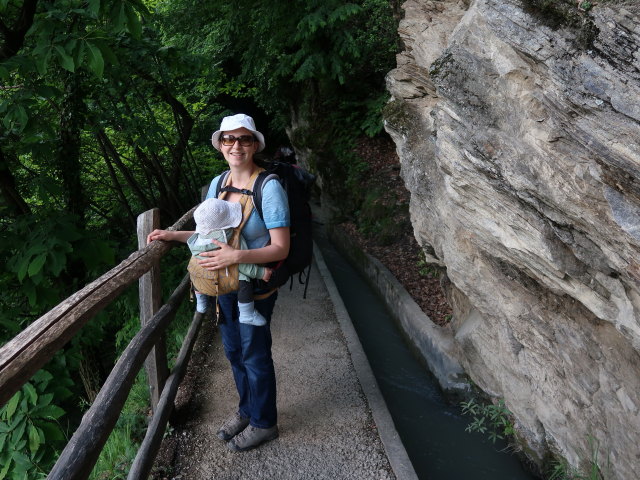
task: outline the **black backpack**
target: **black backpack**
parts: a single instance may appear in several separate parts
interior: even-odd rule
[[[275,269],[265,288],[277,288],[283,285],[290,279],[292,288],[294,275],[298,274],[298,282],[305,285],[303,298],[306,297],[313,250],[312,231],[312,216],[309,201],[315,176],[298,166],[283,162],[274,161],[265,163],[265,170],[258,175],[253,187],[253,191],[242,191],[232,187],[221,188],[227,178],[229,171],[223,173],[216,187],[216,199],[222,190],[253,195],[256,208],[261,219],[263,219],[262,202],[262,189],[268,180],[277,179],[281,184],[287,194],[290,214],[290,247],[287,259],[268,265]],[[261,286],[265,286],[264,282],[260,281]]]

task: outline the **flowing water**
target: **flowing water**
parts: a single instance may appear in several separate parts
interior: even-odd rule
[[[460,408],[447,402],[435,378],[414,355],[406,343],[396,324],[388,313],[385,305],[353,267],[330,245],[323,232],[318,231],[314,236],[346,306],[401,439],[413,464],[415,470],[420,480],[532,480],[536,478],[526,471],[515,456],[508,453],[508,447],[504,442],[493,444],[486,435],[465,432],[471,418],[462,414]]]

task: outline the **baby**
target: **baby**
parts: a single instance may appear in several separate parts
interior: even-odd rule
[[[193,255],[202,259],[199,254],[205,251],[215,250],[221,248],[211,241],[214,239],[224,243],[231,237],[234,228],[242,222],[242,208],[240,203],[230,202],[215,198],[209,198],[201,203],[194,212],[194,219],[196,223],[196,233],[189,237],[187,243]],[[267,282],[271,274],[271,269],[254,264],[239,264],[239,282],[238,297],[239,319],[241,323],[257,326],[262,326],[266,324],[266,319],[254,308],[253,289],[250,278],[259,278]],[[201,313],[205,313],[209,300],[209,296],[196,291],[196,310]],[[240,236],[240,249],[247,249],[246,241]]]

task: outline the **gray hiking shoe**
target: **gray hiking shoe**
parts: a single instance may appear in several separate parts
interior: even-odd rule
[[[256,447],[266,442],[276,439],[279,435],[278,427],[276,426],[269,428],[258,428],[250,425],[237,435],[227,444],[230,450],[238,452],[245,451]]]
[[[220,427],[216,434],[221,440],[228,441],[241,432],[249,425],[250,418],[240,416],[240,414],[236,412],[233,415],[226,419]]]

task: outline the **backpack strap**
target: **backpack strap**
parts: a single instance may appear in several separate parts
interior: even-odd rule
[[[228,178],[230,174],[230,170],[226,170],[226,171],[222,173],[220,178],[216,186],[215,194],[215,198],[219,198],[222,188],[227,182]]]
[[[263,171],[257,177],[253,187],[253,199],[254,205],[261,219],[264,221],[262,204],[263,192],[264,185],[270,180],[275,179],[279,179],[279,176],[276,174]]]
[[[246,187],[252,186],[250,187],[255,190],[256,179],[264,172],[264,168],[258,167],[252,174],[244,188],[240,189],[227,185],[231,178],[230,170],[225,171],[221,176],[216,188],[216,198],[224,199],[227,192],[241,193],[243,196],[241,201],[244,208],[245,203],[242,201],[254,196],[254,192]]]
[[[256,209],[261,219],[264,222],[262,202],[264,185],[269,181],[273,179],[280,179],[277,174],[267,172],[263,169],[258,169],[258,173],[252,188],[252,190],[244,189],[238,189],[234,187],[226,185],[229,179],[230,173],[230,169],[222,173],[216,186],[215,193],[215,198],[220,198],[221,193],[228,192],[240,193],[252,197],[253,205]]]

